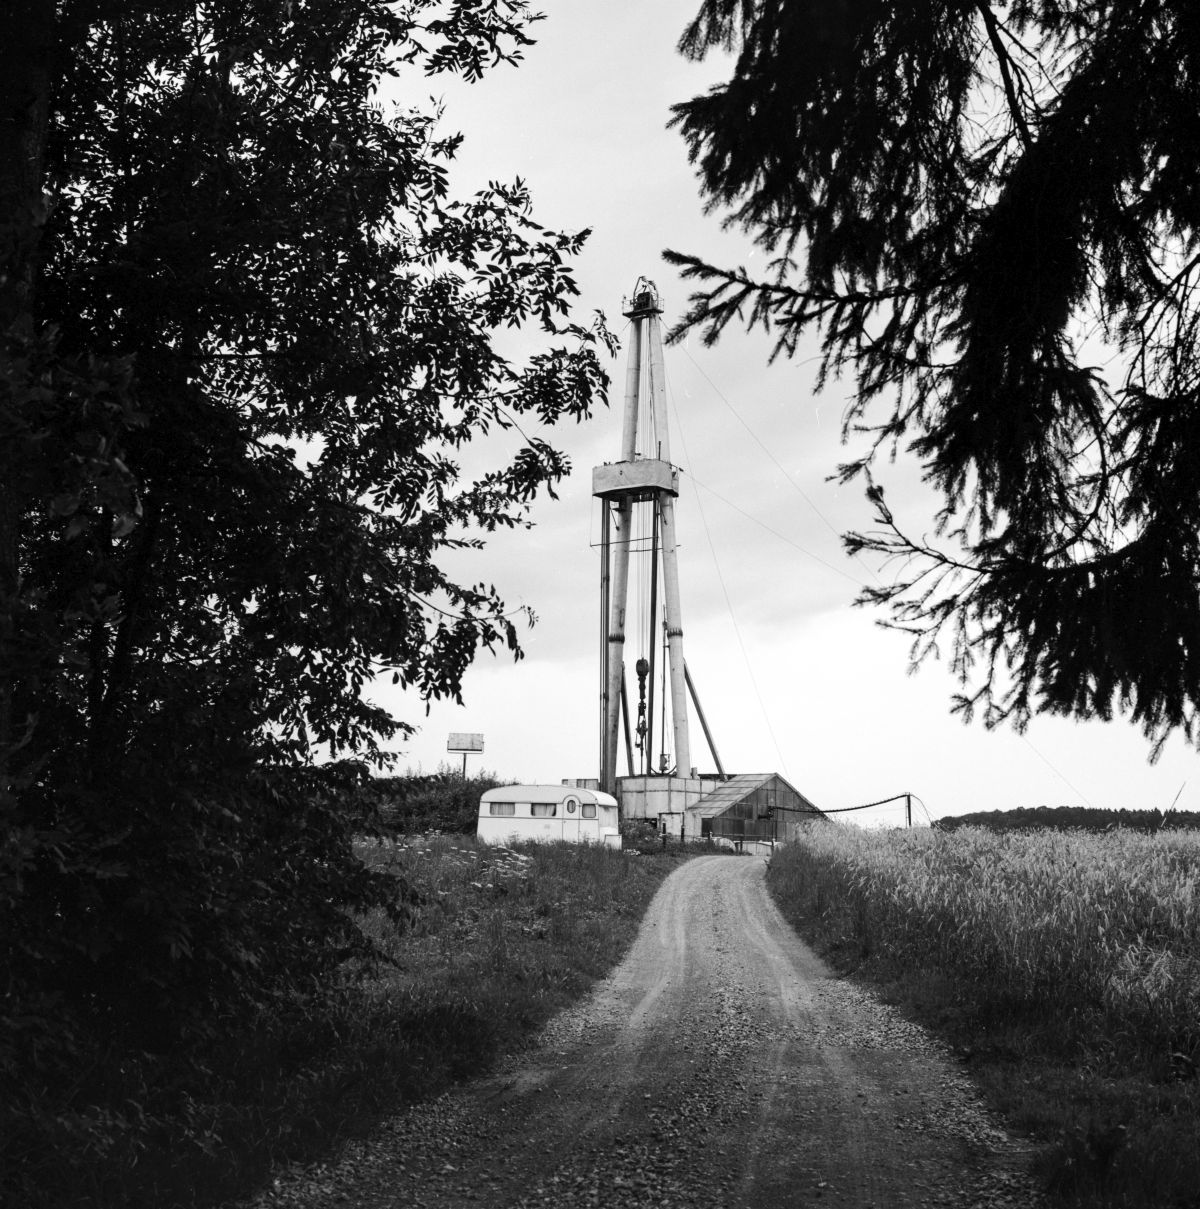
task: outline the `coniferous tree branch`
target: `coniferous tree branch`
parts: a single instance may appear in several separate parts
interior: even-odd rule
[[[755,0],[705,0],[679,48],[695,58],[720,45],[736,55],[730,80],[673,110],[709,202],[776,256],[761,279],[672,251],[665,256],[701,285],[674,337],[698,329],[710,343],[736,321],[774,334],[774,355],[793,355],[807,336],[821,340],[820,386],[842,372],[856,379],[844,433],[870,446],[840,469],[843,479],[868,475],[881,447],[913,451],[942,497],[937,530],[964,550],[957,558],[906,538],[877,511],[882,530],[848,537],[850,549],[927,563],[939,573],[933,584],[915,572],[863,597],[930,642],[953,631],[955,671],[984,680],[959,702],[992,723],[1040,709],[1106,717],[1120,709],[1142,725],[1156,747],[1173,729],[1194,736],[1200,692],[1197,532],[1200,527],[1200,308],[1195,286],[1200,197],[1194,148],[1200,133],[1200,13],[1181,0],[1120,7],[1093,0],[829,6],[806,0],[782,6]]]

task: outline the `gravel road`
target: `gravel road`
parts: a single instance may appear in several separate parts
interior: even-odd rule
[[[552,1021],[533,1048],[490,1076],[394,1118],[373,1138],[351,1146],[336,1166],[289,1173],[251,1204],[255,1209],[453,1209],[464,1206],[846,1207],[1026,1207],[1040,1204],[1026,1175],[1031,1149],[1006,1133],[985,1109],[961,1067],[929,1035],[855,987],[835,979],[781,918],[766,890],[761,859],[712,856],[685,863],[660,887],[627,959],[582,1004]]]

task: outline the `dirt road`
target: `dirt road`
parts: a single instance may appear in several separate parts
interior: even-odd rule
[[[1030,1155],[988,1116],[959,1067],[925,1033],[830,973],[782,920],[767,893],[760,859],[705,857],[681,866],[660,889],[626,960],[581,1007],[552,1021],[537,1048],[489,1078],[395,1118],[380,1136],[352,1148],[338,1168],[282,1182],[260,1206],[456,1209],[462,1206],[731,1206],[966,1207],[1034,1206],[1039,1202],[1023,1172]]]

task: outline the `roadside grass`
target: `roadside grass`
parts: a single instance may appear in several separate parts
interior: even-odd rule
[[[1014,1127],[1042,1142],[1040,1172],[1047,1191],[1059,1205],[1110,1209],[1200,1206],[1200,1082],[1200,835],[1056,832],[998,834],[980,830],[867,832],[824,824],[775,854],[768,873],[768,886],[786,918],[827,960],[945,1038],[968,1065],[983,1091]]]
[[[387,958],[375,971],[346,968],[337,985],[317,987],[291,1011],[228,1030],[210,1052],[182,1067],[163,1055],[106,1055],[88,1075],[91,1106],[46,1122],[43,1134],[57,1139],[56,1165],[46,1166],[42,1205],[159,1209],[212,1205],[250,1194],[283,1165],[321,1160],[407,1103],[438,1094],[457,1080],[483,1072],[501,1056],[526,1046],[544,1020],[577,998],[622,958],[660,882],[690,854],[677,849],[637,855],[589,845],[548,845],[492,849],[468,836],[436,836],[362,845],[363,860],[394,872],[410,916],[400,931],[380,912],[362,921]]]
[[[664,877],[686,857],[678,852],[636,857],[596,845],[552,845],[488,846],[470,837],[435,837],[376,847],[365,859],[390,870],[418,890],[423,902],[411,927],[399,936],[380,913],[364,925],[396,965],[365,988],[362,1006],[396,1033],[396,1054],[410,1095],[430,1095],[461,1076],[478,1072],[499,1054],[521,1049],[552,1014],[575,999],[618,962],[635,936],[642,915]]]

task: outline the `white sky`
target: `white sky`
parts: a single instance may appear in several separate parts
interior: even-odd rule
[[[907,640],[874,625],[878,615],[850,604],[870,570],[844,556],[834,531],[870,526],[870,510],[858,488],[840,489],[825,479],[850,453],[839,441],[848,382],[814,396],[815,352],[768,367],[769,342],[730,327],[714,349],[691,345],[665,350],[673,460],[684,470],[677,516],[685,652],[725,768],[734,772],[778,771],[822,808],[851,806],[908,790],[920,797],[932,818],[971,811],[1074,803],[1113,808],[1166,808],[1186,781],[1178,809],[1200,809],[1193,750],[1173,739],[1153,767],[1141,732],[1128,724],[1036,719],[1025,736],[963,724],[948,711],[956,685],[944,664],[926,663],[915,677],[907,674]],[[750,241],[721,229],[720,214],[706,216],[680,135],[666,129],[670,107],[722,78],[722,61],[688,64],[674,49],[699,0],[545,0],[547,15],[522,66],[499,68],[474,87],[446,78],[421,83],[414,93],[445,99],[445,127],[466,135],[452,179],[456,197],[519,175],[532,187],[535,219],[552,228],[594,230],[575,271],[581,290],[576,321],[601,308],[615,331],[626,332],[620,302],[642,274],[658,284],[668,327],[686,308],[688,289],[660,259],[664,247],[695,253],[717,264],[755,264]],[[597,775],[598,749],[599,511],[590,494],[592,466],[619,458],[624,352],[611,363],[610,409],[583,426],[566,425],[547,434],[571,456],[574,471],[555,501],[538,501],[532,531],[496,535],[484,552],[456,558],[453,568],[466,583],[494,583],[511,605],[531,605],[540,622],[523,633],[524,661],[483,654],[464,681],[465,707],[436,702],[426,717],[421,701],[380,685],[376,697],[422,731],[401,747],[400,766],[431,771],[444,761],[449,731],[483,732],[486,751],[467,766],[530,782]],[[913,467],[899,464],[880,474],[901,525],[916,535],[932,529],[932,507]],[[902,805],[851,816],[864,823],[901,823]],[[714,767],[694,719],[691,757],[704,771]],[[510,454],[518,437],[495,433],[487,439]]]

